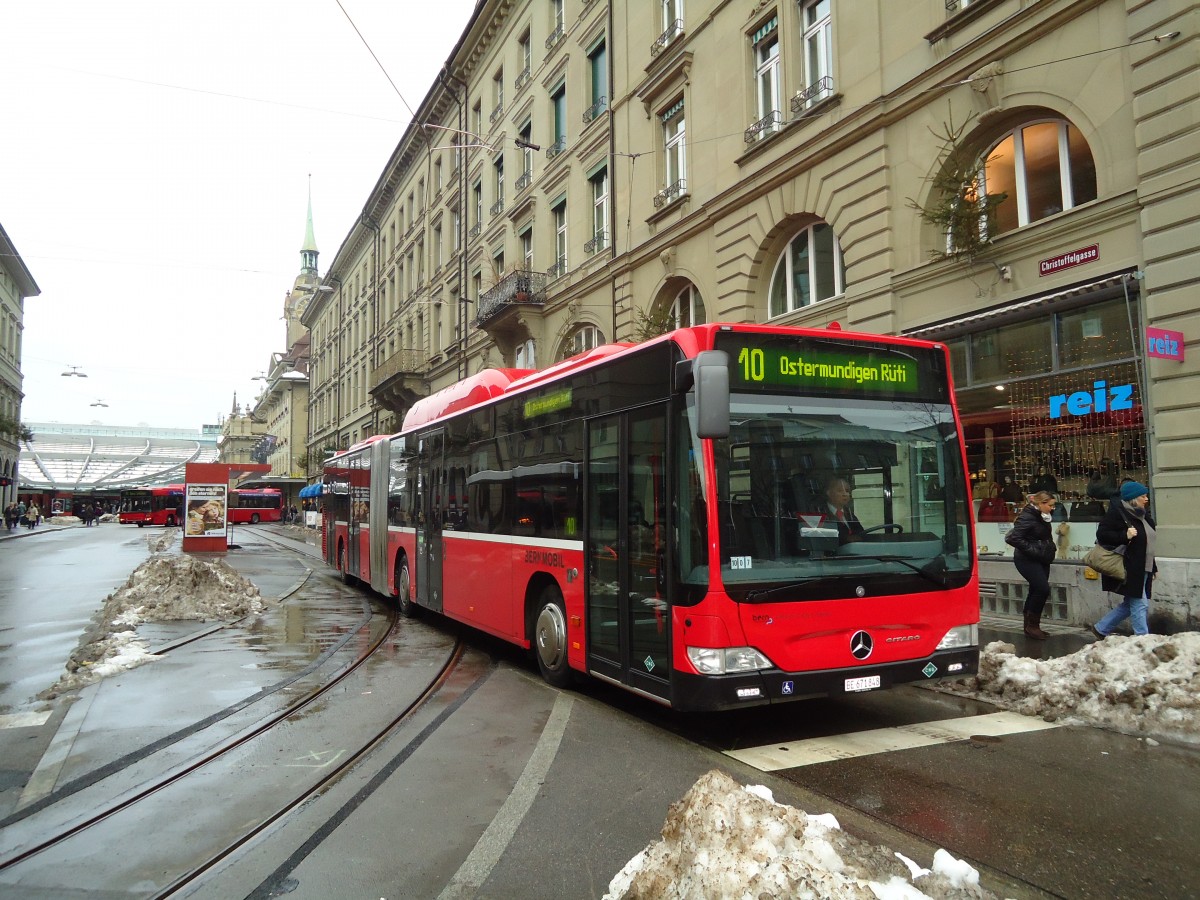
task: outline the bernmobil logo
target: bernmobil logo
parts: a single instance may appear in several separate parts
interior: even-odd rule
[[[1103,380],[1094,382],[1092,392],[1081,391],[1070,394],[1051,395],[1049,403],[1049,418],[1059,418],[1064,415],[1085,415],[1099,412],[1129,410],[1133,408],[1133,384],[1115,385],[1109,386]]]

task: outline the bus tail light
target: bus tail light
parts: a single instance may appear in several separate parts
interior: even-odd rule
[[[688,647],[687,652],[689,660],[699,673],[709,675],[716,675],[772,668],[772,663],[758,651],[751,647],[723,648],[710,648]]]
[[[937,646],[937,650],[957,649],[978,646],[978,624],[958,626],[949,630]]]

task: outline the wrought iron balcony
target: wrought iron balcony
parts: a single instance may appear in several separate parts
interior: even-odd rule
[[[828,75],[820,78],[805,90],[796,94],[791,101],[791,112],[798,114],[805,108],[833,93],[833,77]]]
[[[590,255],[602,250],[608,245],[607,232],[604,228],[597,231],[592,239],[585,243],[584,248],[585,252]]]
[[[543,306],[545,302],[545,290],[546,276],[531,270],[517,270],[503,277],[496,286],[483,293],[479,298],[476,322],[477,327],[485,327],[514,306]]]
[[[559,25],[546,39],[545,44],[546,49],[549,50],[553,49],[563,38],[565,34],[564,27],[563,25]]]
[[[504,112],[502,103],[498,103],[489,116],[489,120],[490,124],[495,125],[497,121],[503,117],[503,112]]]
[[[602,96],[587,109],[583,112],[582,119],[584,125],[588,124],[598,117],[602,113],[607,109],[607,96]]]
[[[683,23],[681,19],[676,19],[651,46],[651,55],[656,56],[672,42],[677,37],[683,33]]]
[[[519,91],[526,84],[531,80],[531,75],[530,68],[527,64],[524,69],[518,74],[515,80],[515,89]]]
[[[518,192],[520,192],[531,186],[533,176],[531,170],[526,170],[518,177],[515,183],[515,187]]]
[[[481,222],[477,222],[468,230],[468,238],[474,238],[479,236],[481,232],[482,224]]]
[[[654,204],[656,208],[662,208],[674,202],[687,193],[686,183],[686,179],[682,178],[656,194],[654,198]]]
[[[500,196],[490,208],[490,215],[494,217],[503,213],[505,204],[503,196]]]
[[[564,136],[551,145],[546,150],[546,155],[548,160],[552,160],[565,151],[567,144],[567,138]]]
[[[761,138],[767,137],[777,132],[782,122],[782,113],[778,110],[772,110],[770,113],[747,128],[744,135],[744,143],[753,143]]]

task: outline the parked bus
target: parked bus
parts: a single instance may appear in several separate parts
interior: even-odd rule
[[[325,560],[349,581],[358,580],[393,598],[406,615],[423,607],[532,650],[544,679],[560,687],[582,672],[681,710],[716,710],[881,689],[897,684],[973,674],[978,668],[979,593],[964,453],[945,346],[898,337],[749,325],[710,324],[676,331],[640,345],[606,345],[541,371],[487,370],[414,404],[397,435],[375,437],[327,460],[323,476]],[[831,501],[836,493],[854,523],[855,530],[839,522]]]
[[[156,525],[172,527],[178,524],[178,511],[184,500],[184,487],[181,483],[173,485],[121,490],[121,496],[118,520],[120,524],[135,524],[141,527],[148,525]]]
[[[260,522],[279,522],[282,516],[283,502],[281,492],[273,487],[263,489],[243,489],[231,490],[229,495],[230,499],[227,513],[228,521],[233,524],[242,523],[256,524]]]

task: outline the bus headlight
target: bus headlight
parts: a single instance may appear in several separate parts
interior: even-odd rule
[[[937,650],[955,649],[978,646],[978,624],[958,626],[949,630],[937,646]]]
[[[772,664],[763,654],[751,647],[723,648],[709,648],[687,647],[687,653],[689,659],[698,672],[708,675],[716,675],[739,672],[745,672],[771,668]]]

